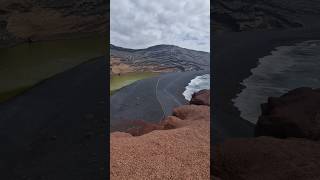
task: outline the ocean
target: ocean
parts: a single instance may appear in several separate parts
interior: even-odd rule
[[[252,75],[246,79],[243,80],[241,84],[245,87],[233,100],[234,106],[238,108],[240,112],[240,117],[253,123],[256,123],[261,113],[260,104],[267,102],[268,97],[278,97],[290,90],[300,87],[305,87],[320,88],[320,40],[313,40],[311,41],[307,41],[290,46],[284,46],[278,47],[269,55],[259,59],[259,62],[257,67],[251,70]]]
[[[210,89],[210,74],[204,74],[206,75],[197,76],[193,79],[190,82],[185,88],[185,92],[184,90],[183,95],[187,101],[190,101],[192,97],[192,94],[201,90],[206,89]]]

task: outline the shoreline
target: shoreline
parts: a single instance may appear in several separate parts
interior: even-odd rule
[[[320,27],[314,27],[312,28],[303,28],[261,31],[235,32],[218,34],[213,37],[214,41],[213,45],[216,52],[213,55],[213,59],[218,59],[221,61],[213,61],[213,66],[212,71],[214,72],[213,85],[215,86],[213,106],[214,106],[213,115],[214,116],[213,123],[215,124],[212,128],[222,134],[222,140],[231,137],[252,137],[254,125],[248,121],[241,118],[238,109],[234,106],[232,101],[245,87],[240,84],[243,80],[251,76],[251,69],[257,67],[259,59],[270,54],[276,47],[294,44],[303,41],[320,39]],[[216,138],[212,134],[212,139]],[[218,130],[222,128],[222,132]],[[237,73],[232,72],[237,70]]]
[[[3,101],[0,100],[0,105],[5,104],[10,101],[14,100],[15,99],[20,97],[18,96],[22,96],[26,93],[34,88],[36,88],[42,84],[48,81],[49,81],[57,76],[60,76],[65,73],[74,69],[78,68],[78,66],[81,66],[87,64],[85,63],[90,63],[91,61],[95,61],[101,58],[103,58],[106,56],[96,56],[98,57],[91,58],[72,67],[64,71],[60,72],[57,73],[49,77],[43,79],[32,85],[28,86],[24,88],[22,87],[20,92],[15,95],[11,97],[7,98]],[[3,92],[6,93],[10,93],[11,91],[7,92]]]

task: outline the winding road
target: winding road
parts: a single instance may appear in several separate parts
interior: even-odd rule
[[[150,122],[158,122],[167,116],[172,114],[173,108],[180,106],[187,103],[187,102],[182,94],[188,84],[191,80],[197,76],[202,75],[209,73],[209,71],[191,71],[189,72],[180,72],[168,73],[160,75],[160,76],[142,80],[136,82],[119,90],[118,92],[111,96],[110,101],[110,120],[111,130],[115,130],[118,126],[127,121],[134,120],[144,120]]]

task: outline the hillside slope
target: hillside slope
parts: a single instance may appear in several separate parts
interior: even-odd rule
[[[320,15],[320,11],[319,13],[320,4],[318,0],[311,0],[307,1],[303,0],[244,0],[240,1],[232,0],[214,0],[211,6],[211,15],[213,19],[212,23],[214,31],[243,31],[259,29],[273,29],[284,28],[301,27],[312,26],[314,22],[319,19],[315,17]]]
[[[108,17],[108,9],[106,0],[62,0],[58,1],[48,0],[2,0],[0,3],[0,47],[4,47],[17,44],[18,42],[45,40],[50,39],[54,39],[62,37],[78,37],[89,33],[98,32],[106,32]]]
[[[135,71],[183,71],[204,70],[208,70],[210,65],[210,53],[206,52],[198,51],[182,48],[177,46],[169,45],[158,45],[154,46],[144,49],[129,49],[116,46],[111,44],[110,46],[111,62],[118,61],[118,64],[124,64],[129,66]]]

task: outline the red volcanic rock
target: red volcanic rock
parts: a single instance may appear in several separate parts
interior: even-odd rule
[[[161,123],[163,124],[163,128],[164,130],[173,129],[177,128],[182,127],[184,126],[184,122],[180,119],[174,116],[169,116]]]
[[[173,115],[181,119],[182,120],[193,120],[191,121],[198,120],[210,120],[210,108],[209,106],[199,105],[185,105],[174,109],[173,111]]]
[[[210,90],[209,90],[203,89],[205,90],[200,90],[200,91],[193,94],[191,100],[190,99],[190,104],[199,105],[205,105],[210,106]]]
[[[293,90],[282,96],[278,98],[269,98],[267,103],[262,105],[262,114],[259,119],[256,126],[255,133],[256,136],[272,136],[280,138],[294,137],[301,138],[306,138],[314,140],[320,140],[320,89],[314,90],[310,88],[299,88],[294,90]]]
[[[294,138],[288,139],[280,139],[269,137],[259,137],[257,138],[253,138],[231,139],[226,141],[222,144],[213,147],[214,153],[212,153],[213,163],[210,164],[213,168],[213,175],[219,177],[224,180],[231,180],[235,179],[240,180],[269,180],[273,179],[278,180],[290,180],[319,179],[320,175],[320,143],[311,140]]]
[[[163,129],[163,125],[162,125],[155,123],[151,123],[141,120],[133,120],[135,121],[131,121],[130,128],[127,129],[126,132],[127,133],[131,134],[133,136],[138,136],[151,132],[155,130],[159,130]]]
[[[131,134],[133,136],[141,136],[141,135],[149,133],[155,130],[166,130],[178,128],[185,126],[190,124],[190,121],[202,120],[206,120],[209,121],[210,117],[210,107],[208,106],[194,105],[184,105],[173,110],[173,116],[169,116],[165,119],[159,123],[155,123],[147,122],[143,120],[139,120],[123,121],[115,127],[112,128],[117,129],[119,129],[124,132]]]

